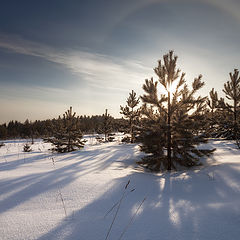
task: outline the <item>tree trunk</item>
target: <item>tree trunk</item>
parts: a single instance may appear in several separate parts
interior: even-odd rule
[[[135,142],[134,141],[133,130],[133,116],[132,118],[133,111],[133,107],[132,109],[130,121],[130,131],[131,139],[131,143]]]
[[[170,107],[170,93],[168,90],[168,112],[167,127],[168,127],[167,130],[167,154],[168,166],[167,170],[170,171],[172,169],[171,152],[171,124]]]
[[[33,146],[34,143],[33,130],[31,130],[31,141],[32,139],[31,143]]]
[[[238,133],[237,118],[237,101],[238,100],[234,99],[234,137],[238,148],[240,148],[240,143],[238,137]]]

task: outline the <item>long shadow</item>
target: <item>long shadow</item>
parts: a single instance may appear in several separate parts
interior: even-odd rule
[[[34,149],[33,148],[31,152],[23,152],[22,149],[22,145],[20,151],[19,146],[15,148],[13,152],[5,149],[5,154],[3,150],[2,153],[2,162],[0,162],[0,171],[6,171],[15,169],[27,163],[32,163],[41,160],[50,156],[50,152],[46,151],[44,153],[41,149],[40,151],[40,145],[41,147],[43,143],[39,140],[33,145]],[[26,140],[18,140],[20,141],[15,143],[13,144],[16,145],[17,145],[22,142],[25,144]],[[4,147],[10,150],[13,143],[9,143],[11,144]],[[9,141],[12,142],[12,140]]]
[[[232,199],[239,199],[240,195],[240,190],[229,186],[226,180],[239,182],[239,171],[233,166],[226,166],[222,169],[202,169],[201,170],[176,173],[167,173],[160,175],[155,175],[151,173],[135,173],[121,178],[115,179],[113,186],[110,190],[104,193],[85,207],[79,210],[61,222],[58,226],[42,236],[38,240],[53,239],[105,239],[108,230],[116,208],[115,208],[105,217],[104,217],[108,211],[121,197],[124,191],[124,187],[128,180],[131,180],[128,191],[135,187],[135,191],[128,193],[123,200],[117,217],[108,239],[118,239],[126,228],[123,239],[155,240],[160,239],[166,240],[195,239],[228,239],[229,232],[237,239],[240,232],[238,225],[240,217],[240,204],[232,205]],[[137,208],[145,197],[147,197],[141,209],[131,223],[131,219],[136,213]],[[213,179],[209,175],[213,170],[216,172]]]
[[[67,162],[70,160],[74,159],[77,161],[70,166],[70,168],[75,167],[82,165],[81,168],[83,170],[87,169],[86,171],[82,171],[78,176],[82,176],[92,172],[99,172],[109,167],[114,163],[119,162],[119,167],[118,165],[116,169],[120,170],[124,168],[123,161],[128,162],[128,167],[130,164],[130,162],[136,166],[135,161],[138,159],[135,155],[135,151],[134,149],[135,145],[108,145],[104,148],[94,149],[72,152],[71,154],[67,154],[63,158],[56,160],[59,162]],[[124,166],[126,167],[126,162]]]
[[[21,204],[34,197],[38,196],[44,192],[48,192],[52,190],[58,189],[58,187],[63,187],[74,181],[75,178],[74,175],[68,174],[65,173],[64,169],[60,170],[58,170],[42,174],[43,173],[29,175],[24,180],[14,184],[14,180],[10,185],[9,188],[12,189],[12,183],[14,188],[16,189],[16,185],[18,185],[18,189],[11,194],[6,198],[0,201],[0,213],[6,212],[7,211]]]
[[[21,158],[18,159],[0,163],[0,171],[8,171],[16,169],[22,165],[23,165],[36,162],[47,158],[51,155],[44,153],[38,153],[38,155],[35,154],[38,152],[29,152],[31,153],[21,154]],[[12,154],[14,157],[14,155],[16,156],[18,154]]]
[[[45,192],[53,191],[59,188],[63,188],[73,182],[75,179],[85,175],[99,171],[109,166],[121,156],[121,147],[113,145],[114,146],[109,146],[108,150],[94,149],[89,150],[84,153],[84,151],[80,151],[70,154],[66,154],[63,158],[58,160],[58,158],[63,156],[55,154],[56,155],[51,155],[56,158],[56,169],[53,169],[48,158],[50,168],[46,171],[41,173],[28,174],[27,176],[5,180],[0,182],[0,192],[3,193],[11,192],[5,198],[2,194],[2,199],[0,202],[0,213],[5,212],[21,204],[34,197],[36,197]],[[9,162],[1,171],[8,171],[17,168],[21,163],[16,162],[12,163]],[[43,154],[29,158],[36,161],[39,160],[44,160],[47,156]],[[67,163],[62,166],[61,163],[65,161]],[[11,191],[7,191],[8,188]]]

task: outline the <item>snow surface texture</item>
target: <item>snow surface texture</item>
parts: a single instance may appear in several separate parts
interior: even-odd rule
[[[26,140],[7,141],[4,146],[0,148],[0,239],[23,240],[29,239],[50,240],[62,239],[75,240],[121,239],[136,240],[200,240],[213,240],[240,239],[240,151],[229,141],[211,141],[206,145],[217,148],[215,154],[207,160],[205,166],[199,169],[177,172],[158,174],[145,172],[134,163],[142,156],[135,144],[122,144],[118,141],[110,143],[97,144],[93,136],[86,136],[88,142],[84,149],[75,152],[63,154],[53,154],[49,151],[50,145],[38,140],[31,146],[33,151],[29,153],[21,152]]]

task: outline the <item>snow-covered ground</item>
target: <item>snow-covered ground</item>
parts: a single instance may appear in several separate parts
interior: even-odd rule
[[[27,140],[19,140],[7,141],[5,145],[0,148],[0,239],[23,240],[29,239],[50,240],[62,239],[75,240],[121,239],[138,240],[201,240],[213,240],[240,239],[240,150],[237,150],[234,144],[228,141],[209,141],[208,146],[218,148],[213,156],[207,161],[206,165],[198,169],[186,171],[158,174],[143,171],[135,162],[143,154],[139,152],[137,145],[129,144],[121,144],[117,142],[97,144],[92,136],[87,136],[88,142],[85,148],[79,151],[63,154],[53,154],[47,149],[51,146],[39,140],[32,146],[33,152],[23,154],[22,149]]]

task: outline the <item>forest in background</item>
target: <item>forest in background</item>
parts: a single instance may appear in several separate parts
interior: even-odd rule
[[[42,120],[37,120],[32,122],[27,119],[24,123],[17,121],[10,121],[9,123],[5,123],[0,125],[0,139],[5,140],[3,139],[20,138],[43,138],[48,137],[52,135],[54,126],[58,124],[59,119],[53,118],[54,119]],[[104,119],[104,114],[102,115],[87,116],[85,115],[79,117],[80,121],[79,127],[83,134],[87,134],[102,133],[102,130],[101,130]],[[112,120],[112,131],[114,132],[121,131],[122,128],[127,125],[127,120],[120,118],[116,118],[110,117]]]

